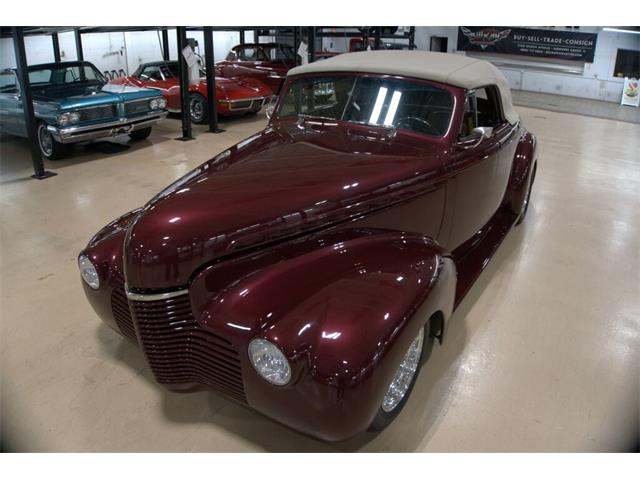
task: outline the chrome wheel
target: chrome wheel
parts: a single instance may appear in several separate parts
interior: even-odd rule
[[[424,338],[424,327],[422,327],[414,339],[399,366],[384,398],[381,407],[384,412],[388,413],[394,410],[402,401],[413,382],[413,379],[419,367]]]
[[[53,154],[53,138],[51,134],[44,123],[41,123],[38,127],[38,139],[40,148],[44,156],[49,157]]]
[[[195,123],[199,123],[203,121],[204,117],[204,105],[202,101],[199,97],[194,96],[190,100],[190,112],[191,118]]]

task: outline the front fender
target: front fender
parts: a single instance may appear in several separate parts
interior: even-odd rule
[[[34,114],[37,119],[42,120],[46,123],[50,125],[57,125],[57,115],[60,108],[59,104],[52,102],[33,101],[34,110]]]
[[[200,324],[231,338],[243,355],[243,373],[247,400],[252,407],[294,428],[328,440],[344,439],[366,429],[373,419],[402,356],[422,325],[438,310],[448,319],[453,308],[456,274],[453,262],[435,242],[421,235],[390,231],[378,231],[337,242],[266,266],[246,275],[196,309]],[[290,360],[293,372],[292,382],[284,387],[273,387],[256,374],[246,356],[246,345],[254,337],[265,338],[278,345]],[[196,293],[198,283],[206,284],[207,271],[193,282]]]

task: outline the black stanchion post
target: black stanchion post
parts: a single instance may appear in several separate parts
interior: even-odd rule
[[[297,52],[298,52],[299,44],[299,27],[294,25],[293,30],[293,44],[294,52],[295,64],[298,65],[300,64],[300,59]]]
[[[381,33],[382,27],[376,27],[374,39],[374,48],[375,50],[379,50],[381,46]]]
[[[163,27],[162,32],[162,50],[163,60],[165,61],[170,61],[169,40],[168,29]]]
[[[84,61],[83,49],[82,44],[81,33],[79,28],[74,29],[75,44],[76,42],[77,61]]]
[[[24,40],[23,27],[13,27],[12,33],[17,67],[16,71],[21,93],[15,97],[15,101],[22,104],[24,114],[24,118],[34,171],[32,178],[42,180],[57,175],[56,173],[45,170],[43,161],[38,144],[37,135],[37,125],[34,111],[33,102],[28,73],[26,54]]]
[[[308,36],[308,43],[309,63],[311,63],[315,61],[315,27],[309,27]]]
[[[187,46],[186,27],[176,27],[177,37],[178,59],[179,66],[181,105],[182,137],[177,138],[177,140],[186,141],[193,140],[191,123],[189,99],[190,99],[189,88],[189,77],[188,66],[184,57],[181,51]]]
[[[61,60],[59,41],[58,35],[57,32],[55,32],[51,34],[53,50],[54,54],[54,59],[56,63],[60,62]]]
[[[206,81],[207,87],[207,97],[209,132],[214,133],[220,133],[225,131],[218,127],[217,100],[216,95],[215,73],[214,52],[213,32],[212,27],[203,27],[205,58]]]

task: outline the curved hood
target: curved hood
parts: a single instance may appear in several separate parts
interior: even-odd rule
[[[426,142],[410,136],[391,139],[380,137],[380,133],[360,127],[346,128],[335,126],[316,125],[313,129],[290,124],[267,129],[243,141],[199,167],[162,192],[146,205],[129,229],[125,244],[125,271],[129,287],[139,289],[165,289],[187,285],[195,272],[218,257],[302,233],[307,230],[338,222],[419,193],[418,189],[424,189],[424,175],[438,175],[446,149],[438,142],[425,146]]]
[[[54,102],[58,103],[61,109],[69,109],[98,106],[106,105],[148,98],[158,97],[160,94],[156,90],[141,88],[135,86],[122,84],[113,84],[109,83],[104,85],[83,85],[75,86],[66,84],[58,87],[50,87],[33,90],[33,96],[34,100],[44,102]]]
[[[244,99],[248,98],[261,97],[271,95],[271,90],[260,81],[251,79],[240,79],[236,78],[232,79],[220,77],[216,77],[216,84],[217,94],[219,98],[224,98],[230,100]]]

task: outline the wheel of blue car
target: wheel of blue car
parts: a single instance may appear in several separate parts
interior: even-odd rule
[[[49,131],[46,123],[40,122],[37,127],[37,140],[40,151],[43,157],[49,160],[55,160],[61,158],[65,152],[65,146],[55,140]]]
[[[429,331],[428,325],[419,330],[402,359],[398,367],[384,397],[377,414],[369,429],[373,431],[380,431],[390,424],[393,420],[400,412],[407,401],[414,386],[419,372],[424,362],[425,352],[429,351],[433,343],[433,338],[431,334],[427,334],[425,339],[425,332]]]
[[[193,93],[190,95],[189,106],[190,116],[193,123],[200,124],[207,122],[208,116],[207,118],[208,108],[206,100],[203,96],[198,93]]]

